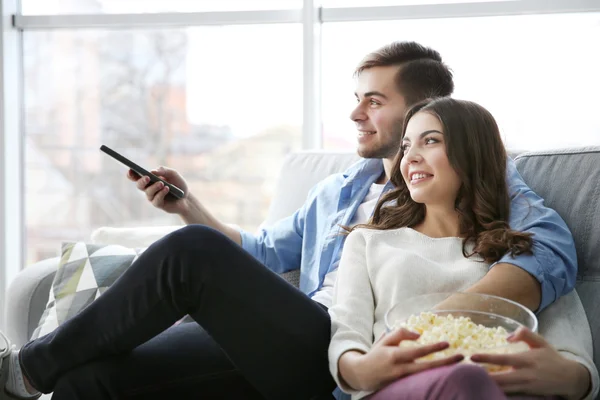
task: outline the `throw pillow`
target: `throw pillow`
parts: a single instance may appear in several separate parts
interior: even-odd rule
[[[59,266],[51,287],[49,298],[46,308],[32,336],[32,340],[42,336],[54,330],[61,324],[79,312],[96,299],[110,287],[140,255],[145,249],[133,249],[118,245],[101,245],[77,242],[63,244]]]

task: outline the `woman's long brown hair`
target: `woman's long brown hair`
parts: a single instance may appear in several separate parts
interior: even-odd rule
[[[511,230],[508,224],[510,209],[510,201],[506,179],[507,155],[495,119],[486,109],[475,103],[446,97],[417,103],[407,112],[402,130],[401,137],[405,135],[408,122],[418,112],[426,112],[438,118],[442,123],[447,156],[451,166],[459,176],[461,184],[454,206],[459,214],[459,231],[463,241],[463,253],[467,258],[477,253],[488,262],[496,262],[508,252],[513,256],[525,253],[531,253],[532,243],[531,234]],[[395,188],[383,196],[377,204],[372,219],[366,224],[362,224],[346,229],[351,231],[357,228],[365,228],[383,230],[415,226],[425,219],[425,205],[413,201],[400,169],[400,164],[404,154],[400,151],[394,161],[390,179]],[[469,253],[466,249],[468,243],[474,243],[473,251]]]

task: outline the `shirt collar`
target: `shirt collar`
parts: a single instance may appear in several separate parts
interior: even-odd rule
[[[361,158],[361,159],[348,168],[342,173],[345,179],[345,182],[352,181],[358,179],[364,179],[376,175],[377,178],[384,172],[383,161],[382,159],[369,159]]]

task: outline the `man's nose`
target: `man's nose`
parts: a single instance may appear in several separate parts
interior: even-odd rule
[[[358,104],[352,111],[350,115],[350,119],[355,122],[362,121],[366,120],[366,113],[365,113],[361,104]]]

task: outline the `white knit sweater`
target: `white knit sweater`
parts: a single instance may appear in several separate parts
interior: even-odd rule
[[[329,350],[330,370],[338,385],[354,399],[360,399],[371,393],[355,391],[340,381],[338,371],[338,362],[343,353],[352,350],[367,352],[375,341],[385,332],[384,314],[394,305],[409,297],[429,293],[462,291],[473,285],[487,273],[489,265],[478,256],[464,258],[462,251],[462,239],[454,237],[442,238],[431,238],[409,228],[382,231],[361,229],[352,232],[346,240],[341,260],[333,297],[333,304],[329,311],[332,321],[332,338]],[[539,315],[539,332],[565,356],[579,361],[591,371],[593,389],[588,398],[594,398],[598,391],[599,382],[598,373],[592,361],[593,348],[591,334],[584,310],[577,294],[573,291],[550,306]]]

